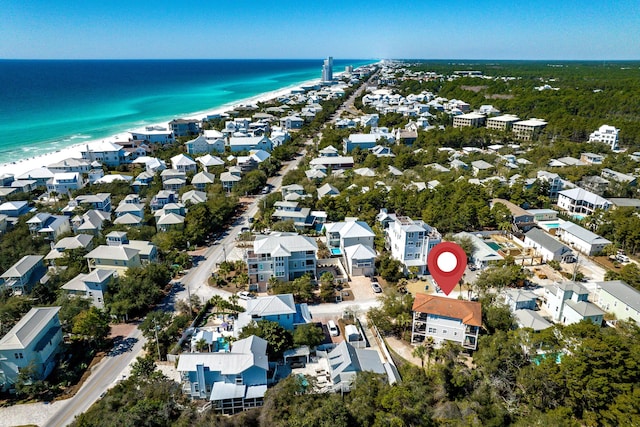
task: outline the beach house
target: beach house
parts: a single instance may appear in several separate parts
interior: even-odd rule
[[[228,352],[204,353],[182,353],[178,361],[177,370],[180,374],[183,392],[195,399],[204,399],[210,401],[214,410],[227,414],[231,414],[248,409],[262,406],[265,393],[267,389],[267,372],[269,368],[269,363],[267,355],[267,340],[254,336],[236,341]]]
[[[46,272],[43,262],[43,256],[39,255],[24,255],[21,259],[6,270],[0,277],[0,287],[11,290],[15,294],[20,295],[29,293],[35,284],[39,282],[44,276]]]
[[[299,304],[295,304],[294,299],[292,294],[280,294],[277,295],[253,298],[247,301],[247,307],[246,311],[239,314],[235,325],[234,334],[238,335],[241,331],[243,327],[254,321],[266,320],[278,323],[282,327],[291,331],[297,326],[303,324],[310,323],[312,318],[306,303]]]
[[[442,237],[438,230],[432,227],[420,220],[414,220],[405,216],[397,216],[394,214],[388,214],[389,220],[388,227],[385,231],[386,247],[391,250],[391,257],[401,262],[404,268],[405,273],[411,271],[417,274],[425,274],[427,269],[427,259],[429,251],[436,245],[442,241]]]
[[[68,216],[62,215],[52,215],[48,213],[37,213],[27,221],[27,223],[30,233],[34,237],[39,236],[43,237],[45,240],[54,241],[62,234],[69,232],[71,228]]]
[[[60,307],[35,307],[22,317],[20,321],[0,340],[0,390],[7,391],[14,387],[21,369],[33,367],[36,379],[46,379],[55,366],[62,342],[62,331],[58,314]]]
[[[116,274],[116,270],[104,269],[96,269],[87,274],[81,273],[63,285],[61,289],[71,296],[85,298],[91,301],[92,305],[100,309],[104,309],[104,295],[108,289],[108,285]]]
[[[316,261],[317,245],[314,239],[294,233],[284,233],[279,232],[268,235],[259,235],[255,238],[252,249],[247,252],[247,260],[249,279],[252,288],[262,292],[266,291],[268,281],[272,277],[282,281],[290,281],[307,274],[314,278],[316,274]]]
[[[567,325],[580,322],[587,319],[597,325],[602,323],[605,312],[601,310],[598,306],[588,301],[589,292],[583,285],[577,282],[560,282],[545,286],[544,291],[543,306],[552,317],[554,321]]]
[[[116,167],[127,162],[128,155],[123,147],[110,141],[103,141],[87,144],[81,151],[82,159],[92,162],[98,162],[110,167]]]
[[[417,293],[412,307],[413,315],[411,344],[416,345],[423,343],[427,337],[432,337],[437,345],[445,340],[452,341],[461,345],[467,349],[473,350],[477,349],[477,345],[479,330],[482,325],[482,312],[480,303],[432,295]]]
[[[600,308],[614,315],[617,320],[633,320],[640,326],[640,292],[621,280],[596,282],[596,302]]]

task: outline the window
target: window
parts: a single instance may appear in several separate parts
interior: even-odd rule
[[[428,332],[431,333],[435,334],[436,332],[437,334],[437,329],[435,328],[428,328]]]
[[[447,334],[448,331],[447,330],[443,330],[442,333],[443,334]]]
[[[238,385],[242,385],[243,383],[243,379],[241,375],[237,375],[235,379],[235,384]]]

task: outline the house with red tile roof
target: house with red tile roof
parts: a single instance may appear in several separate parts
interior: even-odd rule
[[[417,293],[412,309],[413,313],[412,336],[411,341],[413,345],[418,345],[425,341],[426,337],[433,337],[435,343],[439,344],[446,340],[458,343],[466,349],[476,350],[479,329],[482,324],[482,317],[481,304],[476,302]]]

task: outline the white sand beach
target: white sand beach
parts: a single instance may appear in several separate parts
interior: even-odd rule
[[[95,144],[107,140],[127,140],[129,137],[128,131],[135,131],[135,129],[131,129],[106,138],[102,138],[98,140],[91,140],[69,146],[56,151],[12,162],[5,163],[0,165],[0,174],[20,175],[34,169],[47,166],[54,163],[70,158],[81,158],[81,150],[88,145]],[[255,104],[259,102],[265,102],[288,94],[294,89],[303,86],[316,84],[320,81],[317,78],[269,92],[264,93],[245,99],[226,104],[214,109],[188,114],[174,118],[203,119],[210,115],[220,114],[230,110],[239,105],[246,105]],[[147,124],[143,127],[154,126],[158,126],[167,127],[169,121],[152,124]],[[340,74],[336,72],[336,77]]]

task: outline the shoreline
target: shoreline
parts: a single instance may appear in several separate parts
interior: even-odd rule
[[[88,145],[94,144],[117,139],[131,132],[153,126],[158,126],[167,127],[169,121],[175,118],[197,119],[200,120],[209,115],[220,114],[230,110],[235,106],[246,104],[253,104],[268,101],[290,93],[295,88],[306,85],[317,84],[320,82],[320,77],[308,80],[289,85],[285,87],[262,93],[246,98],[240,99],[226,103],[222,105],[201,111],[185,114],[180,116],[176,116],[171,119],[164,122],[148,123],[136,128],[125,130],[103,138],[85,140],[82,142],[73,144],[60,149],[35,156],[0,164],[0,175],[8,174],[17,176],[37,168],[44,167],[57,162],[70,158],[81,158],[81,149]],[[336,77],[340,76],[343,73],[335,73]]]

